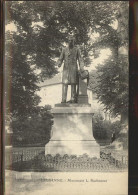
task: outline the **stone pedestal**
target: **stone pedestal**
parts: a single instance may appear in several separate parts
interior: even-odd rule
[[[82,80],[81,79],[80,77],[79,79],[79,87],[78,102],[80,104],[88,104],[88,100],[87,89],[87,80],[86,79]]]
[[[99,158],[100,154],[100,149],[93,136],[92,127],[92,113],[93,115],[92,109],[89,104],[57,104],[53,110],[52,110],[54,117],[54,123],[51,134],[51,139],[47,145],[46,143],[45,150],[45,155],[48,154],[55,155],[58,153],[61,155],[67,154],[70,155],[78,155],[76,156],[82,155],[85,153],[89,155],[91,157],[95,157]]]

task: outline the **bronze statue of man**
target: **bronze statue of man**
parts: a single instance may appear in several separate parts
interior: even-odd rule
[[[60,57],[57,63],[58,67],[61,67],[63,60],[64,62],[63,72],[62,81],[62,102],[60,103],[66,103],[67,95],[68,85],[71,85],[71,100],[68,102],[72,103],[76,103],[77,99],[76,94],[76,86],[78,82],[78,69],[77,60],[81,71],[83,71],[84,64],[82,59],[80,50],[75,44],[75,39],[73,36],[69,36],[68,41],[68,47],[67,47],[63,49],[62,50]]]

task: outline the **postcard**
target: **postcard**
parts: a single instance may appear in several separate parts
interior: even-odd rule
[[[5,160],[4,164],[5,186],[5,195],[32,195],[36,194],[47,195],[93,195],[128,195],[128,77],[129,73],[128,50],[128,46],[129,38],[128,34],[129,4],[127,1],[5,1],[4,6],[4,121],[5,145]]]

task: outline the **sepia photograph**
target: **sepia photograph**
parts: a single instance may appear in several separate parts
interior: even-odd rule
[[[95,195],[128,195],[128,108],[129,100],[128,96],[129,88],[129,62],[128,58],[129,28],[129,1],[4,1],[4,65],[3,69],[4,77],[4,90],[3,94],[4,114],[4,146],[5,150],[4,155],[4,171],[5,195],[34,195],[38,194],[43,195],[90,195],[94,192]]]

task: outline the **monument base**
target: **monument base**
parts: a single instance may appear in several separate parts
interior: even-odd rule
[[[96,142],[95,140],[87,141],[62,141],[64,140],[59,141],[55,141],[51,140],[45,147],[45,155],[50,154],[53,156],[57,155],[55,154],[60,154],[62,156],[66,155],[64,154],[70,155],[74,155],[79,156],[85,154],[86,154],[90,157],[95,157],[99,158],[100,156],[100,150],[99,146]]]
[[[52,112],[54,116],[54,124],[51,131],[51,139],[47,145],[46,143],[45,150],[45,155],[50,154],[54,156],[54,155],[58,154],[62,155],[62,156],[66,154],[69,155],[74,155],[79,156],[85,154],[89,155],[91,157],[95,157],[99,158],[100,156],[100,148],[98,144],[96,142],[93,136],[92,125],[92,116],[93,114],[92,109],[88,104],[84,106],[85,105],[82,106],[78,104],[78,107],[73,105],[66,107],[61,104],[61,108],[59,104],[52,111]]]
[[[81,104],[87,104],[88,100],[88,95],[79,95],[78,98],[78,103]]]

